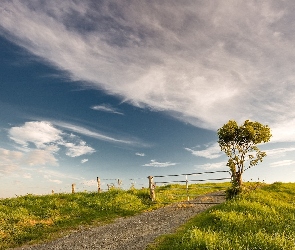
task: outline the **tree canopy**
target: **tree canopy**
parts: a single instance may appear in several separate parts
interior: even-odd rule
[[[259,150],[256,144],[264,143],[269,141],[272,135],[269,127],[258,122],[254,121],[254,122],[246,120],[240,127],[235,120],[230,120],[220,128],[217,132],[219,138],[218,142],[220,146],[221,150],[225,152],[229,159],[227,164],[231,171],[234,184],[240,187],[242,183],[242,175],[245,170],[254,166],[261,162],[266,155],[266,153]],[[247,161],[248,165],[245,165]]]

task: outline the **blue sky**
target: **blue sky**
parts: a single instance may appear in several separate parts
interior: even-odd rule
[[[240,123],[247,119],[259,121],[270,126],[273,135],[271,142],[260,146],[268,154],[263,163],[244,173],[244,181],[255,180],[295,182],[295,103],[294,99],[295,63],[295,21],[293,1],[188,1],[184,3],[176,1],[3,1],[0,5],[0,197],[11,197],[28,193],[41,194],[70,191],[72,182],[76,184],[78,190],[96,190],[96,176],[101,177],[104,188],[115,179],[122,179],[124,188],[130,187],[132,178],[138,187],[148,185],[147,176],[189,173],[207,171],[226,170],[226,157],[218,148],[216,131],[231,118]]]

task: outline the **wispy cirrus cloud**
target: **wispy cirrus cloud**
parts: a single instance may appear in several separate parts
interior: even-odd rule
[[[265,152],[266,152],[267,156],[274,157],[281,157],[285,156],[288,152],[292,152],[295,151],[295,147],[284,147],[286,148],[280,147],[282,148],[278,148],[267,150],[261,150]]]
[[[100,140],[107,141],[113,143],[119,143],[133,145],[141,145],[145,146],[142,143],[134,140],[123,139],[119,139],[111,136],[105,135],[101,133],[94,130],[91,130],[81,126],[68,123],[64,122],[56,121],[51,121],[51,123],[61,128],[80,134],[93,138]]]
[[[119,111],[115,108],[108,104],[103,104],[101,105],[92,106],[91,109],[99,111],[100,111],[116,114],[123,115],[125,114]]]
[[[293,1],[284,1],[281,5],[273,1],[263,2],[237,0],[231,3],[220,1],[214,5],[209,1],[201,4],[197,1],[183,3],[178,1],[166,2],[132,1],[132,8],[119,1],[103,1],[98,3],[94,1],[64,1],[58,5],[51,1],[2,1],[0,8],[0,34],[56,67],[69,73],[72,79],[85,81],[139,107],[150,107],[156,110],[168,111],[172,116],[197,126],[215,130],[229,119],[235,119],[240,122],[246,119],[257,120],[276,128],[289,127],[287,131],[278,129],[274,135],[273,141],[295,141],[295,101],[293,97],[295,76],[294,28],[289,24],[295,21],[294,13],[295,9]]]
[[[284,160],[280,161],[273,162],[270,164],[270,168],[271,166],[272,168],[286,166],[295,165],[295,161],[293,160]]]
[[[173,166],[177,165],[177,163],[167,162],[159,162],[155,160],[151,160],[151,162],[143,165],[143,166],[152,167],[166,167]]]

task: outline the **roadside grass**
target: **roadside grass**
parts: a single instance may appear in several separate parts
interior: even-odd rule
[[[234,199],[212,208],[190,220],[187,224],[181,227],[175,234],[165,235],[158,238],[155,243],[148,247],[149,250],[158,250],[171,249],[172,245],[174,250],[204,249],[209,250],[217,249],[222,250],[227,250],[231,249],[240,250],[268,249],[277,250],[290,250],[295,249],[295,183],[280,183],[279,182],[269,185],[264,185],[260,188],[247,192]]]
[[[119,217],[131,216],[144,211],[155,209],[174,202],[186,200],[186,190],[184,185],[174,185],[157,187],[157,198],[156,202],[152,202],[149,198],[149,189],[132,189],[125,191],[118,189],[113,189],[107,192],[99,193],[90,193],[84,192],[72,194],[59,194],[39,196],[30,194],[14,198],[4,199],[0,199],[0,249],[5,249],[25,245],[38,243],[54,239],[81,227],[95,226],[111,222],[115,219]],[[226,188],[230,183],[209,183],[190,186],[190,191],[197,195],[211,192]]]

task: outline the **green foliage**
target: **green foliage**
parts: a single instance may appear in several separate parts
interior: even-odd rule
[[[272,136],[269,127],[258,122],[254,122],[247,120],[240,126],[234,121],[230,120],[230,121],[222,126],[217,132],[219,138],[218,142],[220,146],[221,150],[225,152],[229,159],[227,165],[230,169],[232,174],[233,180],[233,186],[231,191],[232,193],[239,192],[241,187],[242,181],[242,175],[245,170],[254,166],[261,162],[266,155],[266,153],[259,150],[257,144],[268,142]],[[245,162],[248,162],[248,166],[245,166]]]
[[[207,249],[205,250],[226,249],[242,249],[240,250],[249,249],[295,250],[295,204],[294,200],[295,192],[295,183],[290,183],[286,184],[280,183],[273,184],[264,186],[251,192],[240,195],[235,199],[228,201],[209,210],[195,217],[175,234],[160,237],[155,244],[151,245],[148,249],[158,250],[171,249],[172,245],[174,250]]]
[[[157,188],[158,190],[165,189],[168,198],[163,194],[159,194],[157,202],[152,202],[149,197],[149,191],[147,188],[138,190],[133,188],[127,191],[120,190],[115,188],[107,192],[99,193],[85,193],[44,195],[44,196],[27,195],[9,199],[0,199],[0,249],[5,249],[20,246],[24,244],[31,244],[58,237],[67,232],[80,226],[94,226],[103,223],[107,223],[118,217],[126,216],[130,216],[140,212],[157,208],[173,202],[185,199],[186,190],[184,185],[179,185],[178,196],[174,197],[168,196],[176,191],[172,187],[174,186]],[[200,194],[206,192],[210,192],[224,187],[223,184],[207,184],[212,187],[205,189],[200,186],[196,185],[192,191]]]

